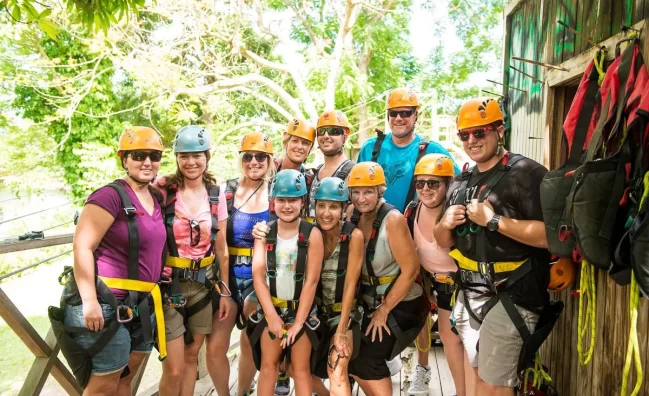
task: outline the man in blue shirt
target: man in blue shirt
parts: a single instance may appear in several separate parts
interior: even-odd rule
[[[443,154],[452,158],[448,151],[436,142],[429,142],[414,132],[417,119],[419,106],[418,100],[414,92],[407,88],[396,88],[389,93],[386,106],[391,133],[387,134],[379,133],[374,137],[367,139],[364,143],[360,151],[357,162],[372,161],[379,163],[384,169],[387,183],[387,189],[384,195],[385,200],[403,212],[406,206],[414,197],[415,193],[412,182],[414,170],[417,160],[425,154],[436,153]],[[454,164],[456,174],[460,174],[460,169]]]

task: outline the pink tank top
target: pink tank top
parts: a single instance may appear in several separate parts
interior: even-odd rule
[[[449,249],[439,247],[434,239],[432,230],[436,224],[436,220],[426,232],[432,237],[432,242],[429,242],[425,239],[420,230],[417,219],[419,214],[420,207],[418,207],[415,215],[414,232],[414,241],[421,264],[426,270],[432,273],[437,272],[445,272],[456,271],[457,267],[455,262],[449,255]]]

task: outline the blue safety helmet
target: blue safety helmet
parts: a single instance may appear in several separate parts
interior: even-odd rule
[[[174,154],[179,153],[188,153],[209,151],[210,147],[210,142],[208,134],[204,127],[190,125],[182,128],[177,132],[173,142],[173,150]]]
[[[346,202],[348,201],[348,189],[344,181],[337,177],[326,177],[318,182],[315,188],[314,200]]]
[[[288,198],[299,198],[305,196],[307,193],[306,179],[302,173],[293,169],[288,169],[286,170],[282,170],[278,172],[272,185],[271,192],[271,197]]]

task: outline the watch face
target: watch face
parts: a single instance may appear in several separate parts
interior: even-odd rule
[[[490,231],[496,231],[498,228],[499,220],[499,216],[496,215],[488,222],[487,227]]]

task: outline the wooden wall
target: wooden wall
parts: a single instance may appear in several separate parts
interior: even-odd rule
[[[510,143],[511,150],[525,155],[554,168],[561,163],[565,150],[562,146],[561,126],[573,97],[580,75],[566,72],[565,81],[560,81],[562,72],[510,59],[514,56],[565,67],[569,69],[585,66],[583,53],[588,51],[592,46],[555,22],[560,19],[597,42],[602,42],[620,33],[622,25],[632,25],[649,18],[649,0],[514,0],[506,7],[505,20],[504,83],[528,91],[524,93],[511,89],[504,89],[503,94],[508,96],[512,127]],[[579,280],[568,290],[558,293],[554,292],[552,298],[564,301],[566,307],[550,337],[542,349],[542,362],[548,366],[559,395],[619,395],[630,327],[629,306],[629,288],[616,285],[605,272],[598,271],[597,278],[595,349],[591,362],[585,366],[580,366],[576,344],[578,339],[577,318],[579,299],[570,293],[579,288]],[[640,297],[638,331],[641,356],[644,371],[649,377],[649,300]],[[648,34],[643,32],[643,59],[649,59]],[[510,68],[510,65],[545,82],[539,83]],[[638,395],[649,395],[649,381],[645,380]],[[629,379],[628,393],[633,388],[635,377],[633,373]],[[591,335],[587,332],[584,339],[589,340]],[[644,29],[649,30],[649,22]]]

